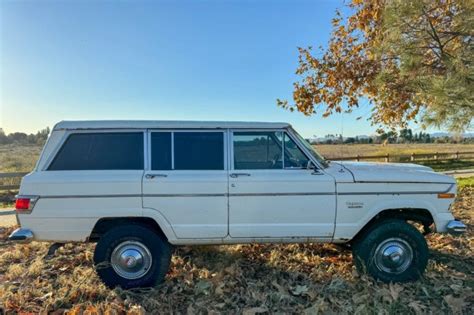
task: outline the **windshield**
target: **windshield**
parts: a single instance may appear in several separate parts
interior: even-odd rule
[[[328,162],[323,156],[319,154],[311,144],[298,133],[293,129],[292,128],[293,133],[303,145],[312,155],[324,168],[328,167],[329,160]]]

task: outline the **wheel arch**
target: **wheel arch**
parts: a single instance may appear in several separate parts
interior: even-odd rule
[[[357,242],[360,239],[373,227],[386,220],[393,219],[398,219],[404,221],[413,221],[421,224],[425,227],[425,232],[429,231],[429,226],[435,222],[432,212],[425,208],[387,208],[389,209],[384,209],[378,212],[369,219],[362,227],[351,240],[351,243]]]
[[[101,236],[111,229],[117,227],[117,226],[134,224],[146,227],[153,231],[162,237],[169,242],[171,237],[173,240],[173,236],[167,228],[163,229],[161,225],[154,218],[150,217],[132,216],[134,217],[105,217],[98,219],[93,228],[88,238],[88,241],[95,242],[99,240]]]

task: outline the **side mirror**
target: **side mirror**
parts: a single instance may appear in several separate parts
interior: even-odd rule
[[[307,169],[312,171],[311,174],[312,175],[323,175],[324,173],[320,171],[321,170],[317,167],[316,166],[312,161],[308,161],[307,165]]]

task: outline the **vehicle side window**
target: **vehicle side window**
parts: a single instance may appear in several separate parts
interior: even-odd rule
[[[305,154],[300,149],[297,145],[286,133],[279,131],[261,132],[233,132],[234,163],[234,169],[267,169],[306,168],[309,160]]]
[[[144,138],[142,132],[122,132],[118,133],[83,133],[71,134],[67,139],[47,170],[142,170],[144,166]]]
[[[283,133],[278,131],[279,132],[234,132],[233,135],[234,157],[234,169],[282,169],[283,165],[282,160],[282,145]]]
[[[224,142],[223,133],[219,132],[176,132],[174,135],[174,170],[224,170]]]
[[[284,168],[307,168],[309,160],[306,156],[292,139],[285,133],[284,138],[285,157],[284,162]]]
[[[171,148],[172,132],[152,132],[151,135],[151,157],[152,155],[151,164],[151,170],[172,170],[172,155]]]
[[[152,170],[224,170],[224,132],[152,132],[151,136]]]

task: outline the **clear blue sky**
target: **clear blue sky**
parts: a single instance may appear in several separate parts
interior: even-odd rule
[[[343,0],[309,1],[66,1],[0,1],[1,40],[0,55],[0,125],[7,133],[15,131],[34,132],[61,120],[72,119],[152,119],[288,121],[306,137],[340,132],[343,125],[345,135],[370,134],[375,130],[365,119],[355,121],[356,116],[370,116],[370,107],[366,104],[353,114],[337,115],[328,119],[317,117],[308,118],[299,113],[291,113],[276,106],[276,98],[291,99],[292,84],[297,63],[297,46],[326,45],[330,34],[332,18],[336,8],[343,6]]]

